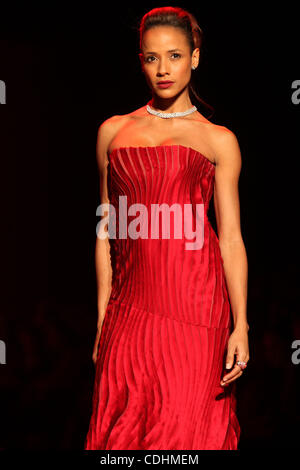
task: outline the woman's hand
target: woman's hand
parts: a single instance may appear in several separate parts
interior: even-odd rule
[[[92,359],[94,363],[94,365],[96,365],[98,353],[98,350],[99,342],[101,334],[102,324],[97,326],[97,330],[96,337],[95,341],[94,346],[92,357]]]
[[[236,361],[242,361],[247,363],[249,359],[248,332],[248,325],[242,328],[235,328],[230,336],[228,341],[226,363],[226,369],[230,369],[233,367],[231,371],[224,375],[220,385],[225,386],[235,380],[242,375],[243,371],[239,365],[235,364],[233,368],[234,360],[234,355],[236,355]]]

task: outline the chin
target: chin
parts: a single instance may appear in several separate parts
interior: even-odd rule
[[[179,92],[175,91],[174,92],[174,87],[172,90],[169,88],[163,89],[155,88],[154,92],[155,91],[157,95],[162,96],[168,95],[168,97],[175,96]]]

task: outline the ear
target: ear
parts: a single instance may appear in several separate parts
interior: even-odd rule
[[[193,52],[192,56],[194,59],[196,63],[196,66],[200,65],[199,64],[200,53],[200,49],[199,48],[195,48]]]

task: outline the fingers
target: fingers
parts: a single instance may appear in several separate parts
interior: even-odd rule
[[[227,354],[226,363],[226,369],[231,369],[233,365],[234,361],[234,350],[229,350]]]
[[[231,371],[223,376],[223,378],[221,381],[221,386],[225,386],[235,380],[242,375],[244,369],[243,369],[236,363]],[[233,353],[229,351],[227,355],[226,362],[226,369],[228,369],[228,365],[232,367],[234,355]],[[240,361],[247,362],[247,360],[248,356],[244,354],[243,355],[238,351],[236,359],[236,362]]]
[[[230,383],[235,380],[242,375],[243,371],[241,369],[238,365],[235,365],[233,369],[230,373],[226,374],[221,381],[221,385],[223,386],[227,386]]]
[[[95,366],[97,362],[97,354],[93,354],[92,359]]]
[[[234,333],[230,336],[227,347],[226,364],[226,369],[227,369],[220,382],[221,386],[225,386],[235,380],[242,375],[244,368],[237,364],[238,360],[247,363],[249,358],[249,353],[247,344],[245,344],[244,337],[240,338],[237,333]]]
[[[92,355],[92,359],[95,365],[96,365],[98,354],[99,345],[101,334],[101,327],[98,326],[97,329],[96,338],[95,338],[93,354]]]
[[[228,349],[226,359],[226,369],[230,369],[233,367],[235,351],[235,347],[229,344],[228,345]],[[236,366],[235,366],[233,370],[227,374],[224,375],[222,381],[221,379],[221,384],[222,386],[230,382],[229,381],[229,380],[236,376],[240,371],[240,367]]]
[[[97,343],[94,348],[93,355],[92,354],[92,359],[95,365],[96,365],[97,359],[98,358],[99,344]]]
[[[95,345],[94,350],[92,355],[92,359],[95,365],[96,365],[98,353],[98,345],[99,344]]]

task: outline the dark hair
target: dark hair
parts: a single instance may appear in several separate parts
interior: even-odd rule
[[[141,19],[139,29],[139,42],[140,52],[142,49],[142,38],[144,33],[151,28],[157,26],[165,26],[163,25],[173,26],[181,29],[187,37],[190,46],[191,56],[194,48],[199,48],[200,52],[199,63],[201,59],[201,48],[203,41],[203,32],[193,15],[189,12],[179,7],[162,7],[158,8],[155,8],[146,13]],[[214,113],[214,108],[203,100],[197,93],[195,89],[194,78],[195,72],[193,70],[189,84],[189,92],[191,100],[194,99],[192,95],[201,103],[212,111],[208,119],[210,119]]]

